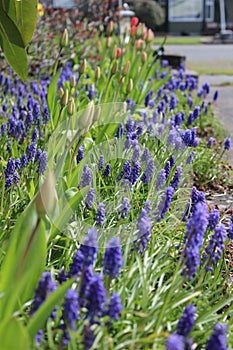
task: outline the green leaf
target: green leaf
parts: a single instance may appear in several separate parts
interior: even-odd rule
[[[3,8],[2,2],[0,2],[0,45],[7,61],[19,76],[21,79],[25,80],[27,76],[28,66],[27,59],[27,55],[25,49],[24,42],[20,33],[17,27],[13,21],[5,12]]]
[[[52,293],[40,307],[36,313],[34,314],[29,323],[27,327],[29,333],[31,338],[34,339],[34,338],[38,331],[39,330],[43,328],[46,321],[49,316],[52,312],[55,306],[60,304],[65,295],[67,290],[69,289],[76,279],[76,277],[67,281],[60,286],[56,291]]]
[[[11,350],[15,349],[20,350],[29,350],[30,348],[30,341],[28,333],[23,324],[14,318],[10,319],[9,319],[5,322],[1,323],[0,328],[1,349],[7,350]]]
[[[36,25],[37,11],[37,6],[38,0],[15,0],[11,1],[7,0],[2,0],[4,10],[7,14],[14,22],[19,30],[23,39],[25,46],[30,42],[33,36],[35,29]]]
[[[47,99],[49,110],[51,114],[52,115],[53,115],[55,108],[55,107],[57,104],[57,85],[60,74],[60,71],[59,71],[52,77],[48,90],[48,94]]]
[[[33,297],[34,291],[37,286],[38,282],[46,263],[46,243],[45,228],[43,222],[38,220],[34,205],[30,205],[20,217],[17,222],[11,236],[5,258],[2,265],[0,277],[0,292],[4,294],[0,301],[0,315],[4,315],[4,317],[10,317],[14,311],[27,301]]]

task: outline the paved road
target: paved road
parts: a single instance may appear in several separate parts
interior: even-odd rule
[[[213,74],[225,68],[233,69],[233,44],[229,45],[214,45],[210,44],[208,45],[202,44],[204,45],[167,45],[165,48],[165,54],[175,54],[187,57],[186,58],[186,67],[194,69],[199,69],[200,67],[209,69],[210,67]],[[219,92],[219,97],[214,106],[215,113],[219,118],[232,139],[232,147],[227,156],[228,161],[233,165],[233,75],[199,75],[199,85],[202,85],[206,81],[210,83],[213,92],[217,89]],[[229,84],[231,85],[222,86],[225,84]]]

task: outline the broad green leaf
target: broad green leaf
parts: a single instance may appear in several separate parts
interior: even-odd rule
[[[52,293],[40,307],[36,313],[34,314],[29,323],[27,327],[30,337],[33,339],[39,330],[43,328],[46,321],[52,312],[55,306],[60,304],[62,301],[67,291],[75,281],[76,278],[72,278],[61,285],[56,291]]]
[[[6,254],[2,266],[0,276],[0,292],[4,294],[0,301],[0,315],[9,316],[21,305],[33,297],[34,291],[37,286],[38,282],[46,263],[46,243],[45,228],[43,222],[39,221],[33,205],[31,205],[21,215],[16,224],[11,236]]]
[[[57,85],[60,74],[60,71],[59,71],[52,77],[48,90],[48,95],[47,97],[48,105],[50,113],[51,114],[53,119],[53,115],[55,108],[55,107],[57,103]]]
[[[24,43],[21,35],[16,25],[3,10],[2,4],[0,1],[0,45],[7,61],[19,76],[21,79],[25,80],[27,76],[28,66],[27,59],[27,55],[25,49]]]
[[[37,12],[37,8],[38,0],[2,0],[4,10],[8,15],[14,22],[18,28],[20,32],[24,42],[25,46],[30,42],[33,36],[35,30],[36,24]]]
[[[20,350],[29,350],[30,348],[30,341],[28,333],[26,329],[21,322],[15,319],[16,318],[11,318],[6,321],[1,323],[0,328],[1,349],[4,350],[11,350],[15,349]]]

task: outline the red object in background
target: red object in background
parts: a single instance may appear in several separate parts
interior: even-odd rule
[[[133,37],[135,35],[137,28],[135,25],[133,27],[132,25],[130,32],[130,36]]]
[[[121,57],[122,51],[122,49],[121,48],[117,48],[116,51],[116,58],[117,58]]]
[[[132,17],[131,22],[131,26],[137,26],[138,22],[139,24],[139,19],[136,17]]]

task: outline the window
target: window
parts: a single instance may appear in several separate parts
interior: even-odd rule
[[[198,22],[202,21],[203,17],[203,1],[201,0],[169,0],[169,20],[172,21],[186,21],[184,22],[191,21]]]
[[[206,0],[205,17],[206,21],[209,22],[213,22],[214,20],[214,0]]]

